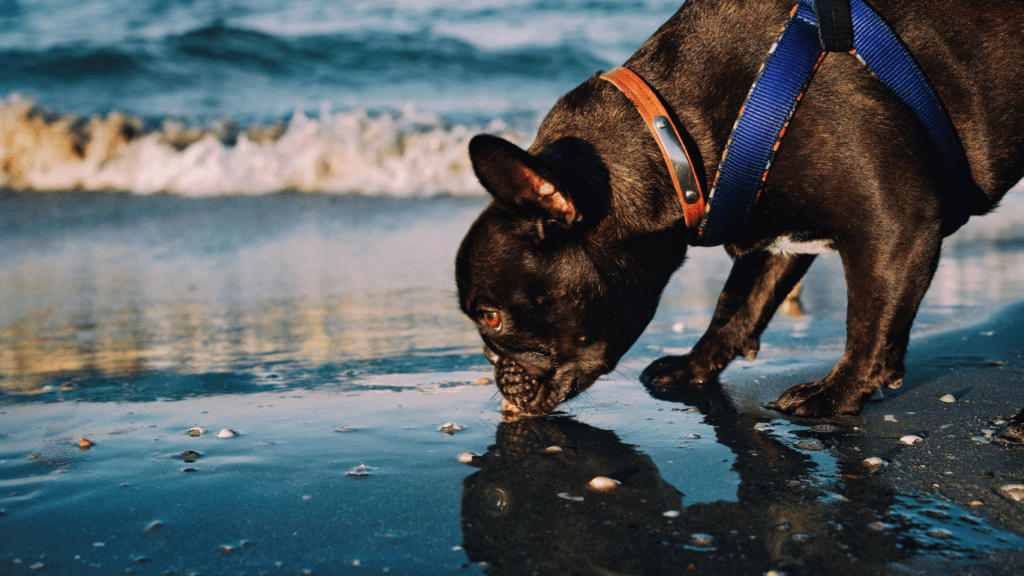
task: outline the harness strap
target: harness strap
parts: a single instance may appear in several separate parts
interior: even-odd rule
[[[644,81],[626,68],[618,68],[602,76],[623,91],[634,103],[660,146],[685,214],[686,222],[691,231],[691,245],[713,246],[734,242],[740,235],[750,212],[764,187],[769,171],[790,121],[807,87],[834,40],[845,38],[838,6],[847,0],[800,0],[772,47],[739,113],[709,192],[705,195],[701,189],[689,154],[660,99]],[[848,0],[852,21],[854,53],[869,70],[909,107],[930,136],[952,176],[967,185],[974,186],[965,152],[945,108],[909,52],[889,26],[861,0]],[[831,21],[819,32],[819,14],[830,11]],[[970,214],[965,212],[959,221],[949,220],[950,232],[964,223]],[[815,2],[821,3],[817,15]]]
[[[772,162],[804,92],[825,55],[819,41],[812,6],[802,1],[794,8],[786,25],[771,48],[759,74],[747,97],[728,141],[708,198],[705,217],[699,230],[697,245],[716,246],[734,241],[742,231],[749,214],[764,187]]]
[[[647,83],[632,71],[622,66],[600,76],[620,89],[634,104],[658,143],[661,150],[683,210],[687,227],[692,231],[698,226],[705,209],[704,195],[691,158],[666,108]]]

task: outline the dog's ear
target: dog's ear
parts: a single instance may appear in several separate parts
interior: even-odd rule
[[[489,135],[477,135],[469,142],[469,151],[474,171],[481,184],[489,191],[497,202],[513,210],[537,213],[566,227],[570,227],[583,217],[565,188],[552,171],[543,161],[504,139]]]

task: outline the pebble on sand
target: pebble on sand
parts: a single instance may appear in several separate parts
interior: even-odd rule
[[[370,468],[363,464],[361,464],[348,473],[349,476],[358,477],[365,477],[370,475]]]
[[[946,403],[954,403],[957,401],[956,397],[951,394],[947,394],[939,398],[939,401]]]
[[[895,415],[889,414],[885,415],[884,416],[884,421],[889,422],[897,422]]]
[[[701,533],[695,533],[690,536],[692,546],[696,547],[705,548],[713,546],[714,542],[714,539],[712,535]]]
[[[886,462],[882,458],[874,456],[876,457],[869,457],[862,461],[863,465],[871,469],[880,469],[886,466]]]
[[[664,511],[663,516],[669,518],[676,518],[680,516],[680,511],[676,510],[669,510],[665,512]]]
[[[217,438],[229,438],[237,436],[237,432],[229,429],[223,429],[217,433]]]
[[[1002,495],[1016,502],[1024,501],[1024,484],[1008,484],[1001,486],[998,490]]]
[[[867,401],[874,402],[884,400],[885,396],[881,389],[875,389],[872,394]]]
[[[467,452],[460,454],[457,458],[457,460],[462,463],[470,463],[479,458],[479,455],[472,452]]]
[[[817,440],[813,439],[803,439],[795,444],[795,447],[802,450],[813,451],[820,451],[824,449],[825,445],[821,442]]]
[[[87,439],[83,438],[77,441],[77,445],[84,450],[84,449],[88,449],[92,447],[94,443]]]
[[[907,435],[900,438],[899,442],[905,444],[909,445],[913,445],[922,442],[924,438],[914,435]]]
[[[613,489],[619,486],[621,482],[614,479],[602,476],[597,476],[590,481],[588,485],[592,489],[599,491],[605,491]]]
[[[556,453],[565,451],[561,448],[563,447],[555,445],[551,445],[553,446],[549,446],[543,451],[550,453]]]
[[[454,422],[447,422],[439,427],[438,430],[443,432],[448,435],[454,435],[454,433],[464,430],[466,428],[462,425]]]
[[[556,494],[556,496],[563,499],[576,502],[582,502],[585,498],[581,496],[573,496],[565,492]]]
[[[197,427],[191,428],[186,431],[186,434],[192,437],[199,437],[206,432],[206,429]]]

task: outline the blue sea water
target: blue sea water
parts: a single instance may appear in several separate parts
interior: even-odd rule
[[[419,172],[425,155],[436,165],[462,160],[439,155],[439,148],[464,148],[465,133],[488,128],[526,144],[543,114],[559,96],[597,71],[618,65],[679,6],[675,1],[645,0],[627,2],[518,0],[335,2],[325,0],[197,1],[85,0],[73,3],[25,0],[4,0],[0,6],[0,95],[7,96],[5,135],[9,140],[21,124],[31,124],[26,102],[54,118],[71,116],[55,135],[39,136],[39,126],[27,127],[38,162],[6,168],[0,183],[20,189],[127,189],[138,192],[168,191],[192,195],[263,192],[281,189],[399,194],[481,193],[463,164],[449,174],[400,177],[399,172]],[[238,131],[282,122],[288,145],[258,154],[235,146]],[[113,132],[130,133],[130,142],[102,143],[103,154],[87,151],[100,138],[86,125],[93,115],[108,119],[113,112],[129,116],[127,131],[120,116],[107,123]],[[199,144],[188,155],[182,142],[169,146],[185,126],[212,132],[220,142]],[[346,175],[281,176],[301,163],[348,165]],[[52,149],[61,137],[79,156]],[[428,133],[424,147],[406,141]],[[232,164],[220,174],[211,164]],[[275,171],[263,169],[268,163],[286,166]],[[150,176],[137,175],[145,161]]]
[[[620,63],[679,6],[674,0],[606,1],[476,0],[465,2],[430,0],[381,1],[275,0],[205,2],[182,0],[84,0],[77,2],[6,0],[0,6],[0,68],[0,93],[19,92],[56,111],[85,115],[115,110],[156,120],[171,116],[200,119],[229,117],[243,123],[287,119],[295,110],[318,111],[323,100],[340,109],[398,110],[410,104],[449,118],[490,119],[543,112],[562,93],[600,69]]]

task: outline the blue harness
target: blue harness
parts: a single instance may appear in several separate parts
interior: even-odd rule
[[[737,239],[764,185],[775,154],[806,88],[827,52],[849,44],[849,30],[843,29],[844,15],[835,16],[835,5],[850,13],[846,26],[852,20],[852,50],[872,73],[909,106],[926,130],[954,177],[972,181],[964,150],[948,115],[928,81],[896,34],[861,0],[850,0],[848,5],[830,0],[818,0],[818,9],[830,8],[821,14],[821,28],[813,0],[802,0],[794,9],[784,29],[773,46],[748,96],[734,127],[705,205],[704,217],[691,244],[707,246],[726,244]]]

